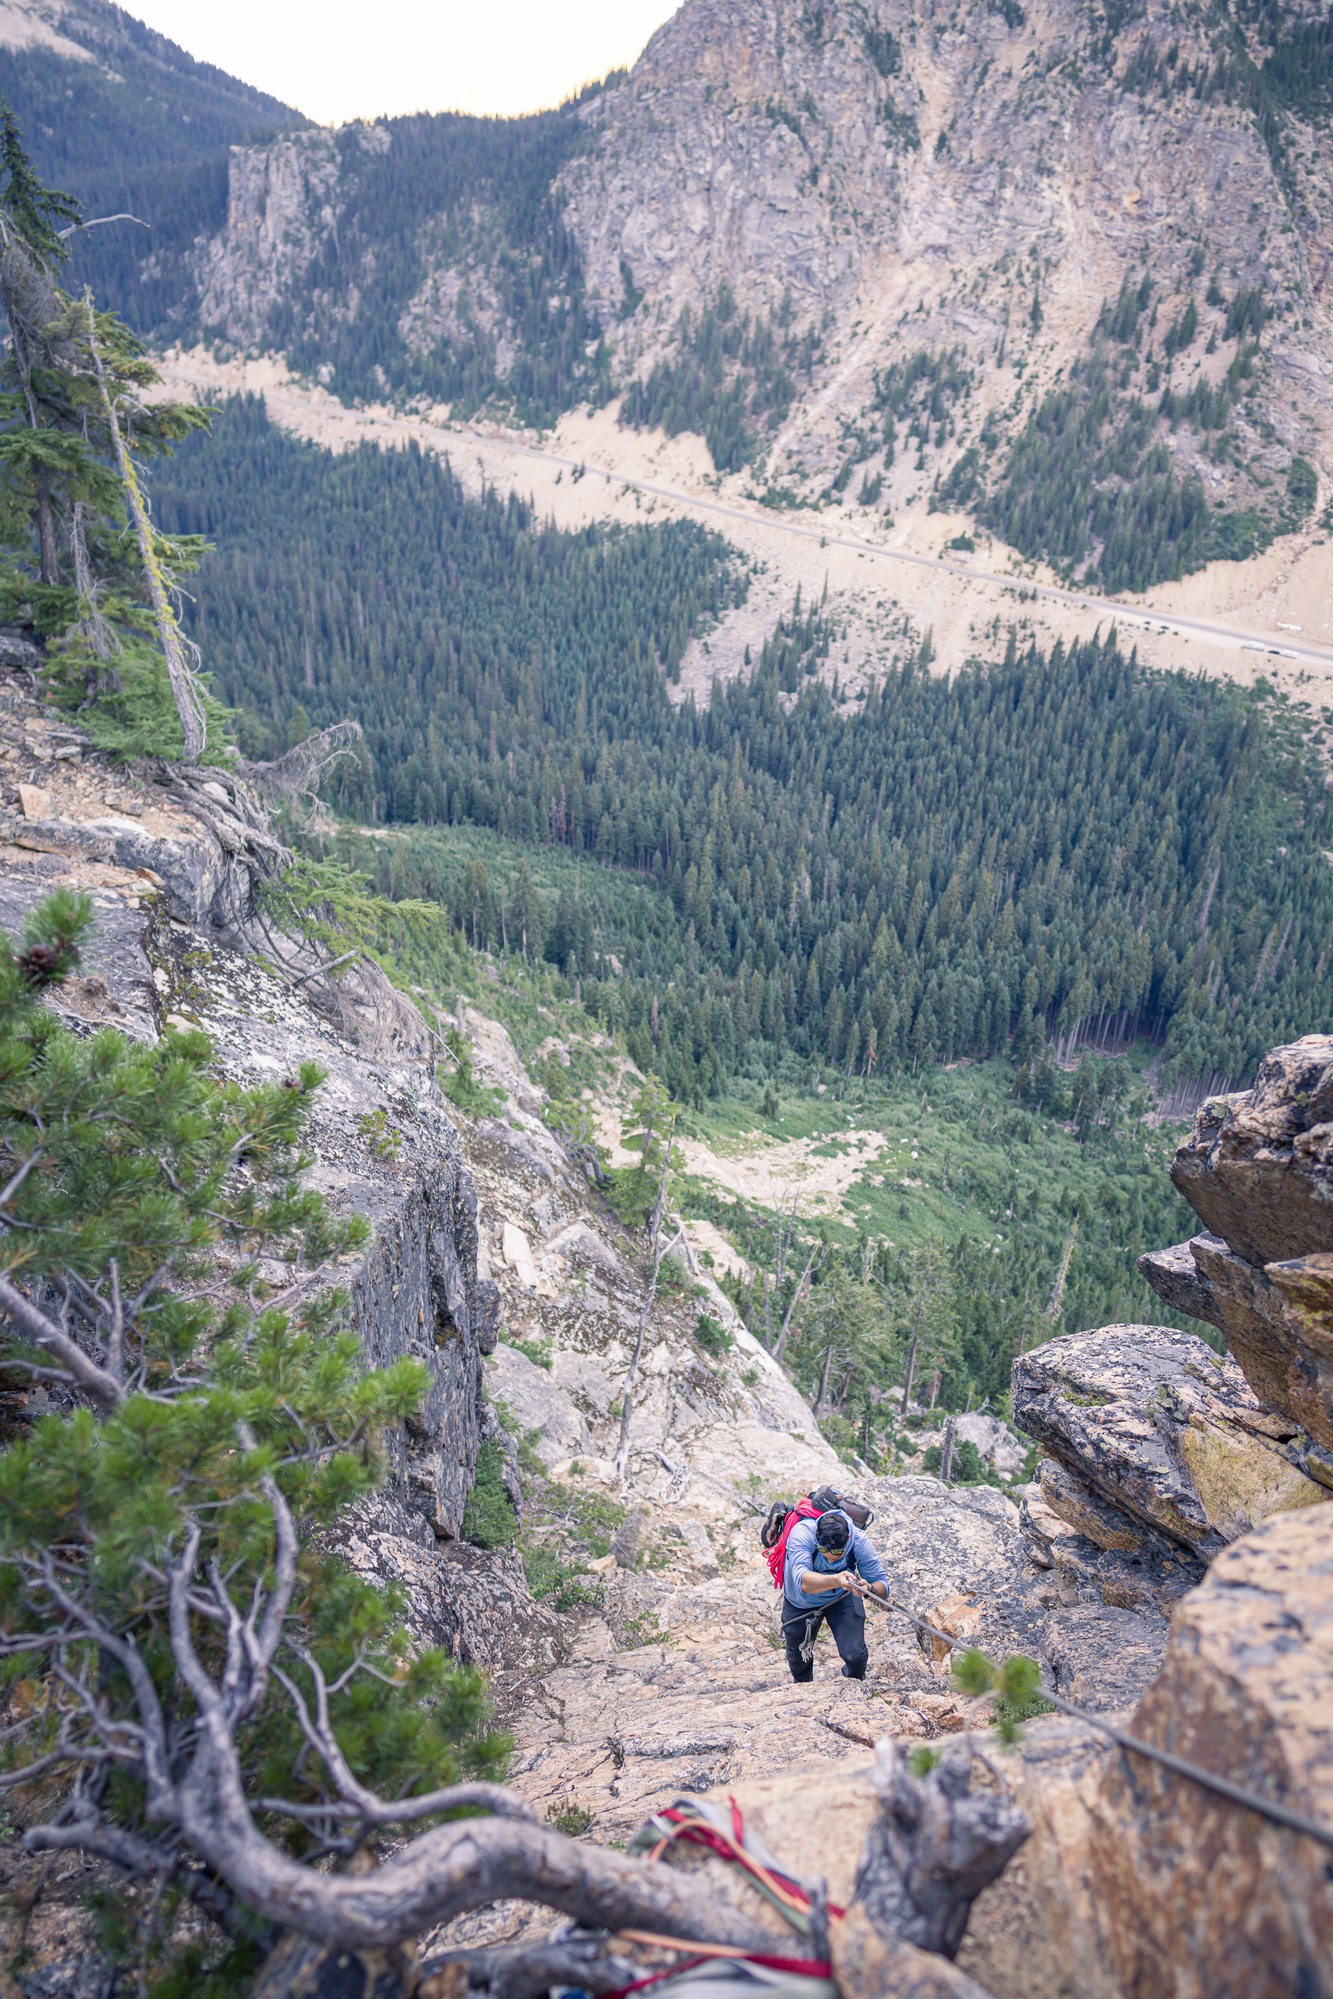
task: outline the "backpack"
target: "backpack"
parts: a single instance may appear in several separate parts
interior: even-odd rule
[[[785,1501],[774,1502],[760,1530],[761,1545],[765,1548],[775,1588],[782,1588],[787,1545],[791,1532],[801,1519],[816,1518],[829,1511],[842,1510],[856,1527],[864,1529],[874,1520],[873,1510],[827,1486],[816,1489],[791,1506]]]

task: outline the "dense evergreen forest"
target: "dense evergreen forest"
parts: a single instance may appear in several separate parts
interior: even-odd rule
[[[1238,454],[1231,419],[1260,366],[1260,337],[1270,314],[1259,288],[1242,285],[1228,298],[1212,280],[1203,296],[1159,323],[1151,278],[1146,274],[1105,307],[1089,352],[1039,405],[1017,437],[990,493],[983,492],[986,456],[974,448],[962,456],[940,489],[942,503],[973,508],[980,519],[1026,555],[1048,561],[1064,576],[1117,593],[1141,591],[1162,580],[1178,578],[1217,558],[1243,560],[1307,518],[1316,499],[1317,479],[1306,459],[1294,457],[1276,504],[1227,509],[1209,502],[1198,470],[1177,471],[1170,433],[1191,432],[1208,458],[1222,466]],[[1221,357],[1206,375],[1201,362],[1216,353]]]
[[[671,437],[687,431],[703,436],[717,470],[732,473],[748,463],[788,416],[799,386],[808,387],[822,345],[812,329],[797,333],[789,295],[774,314],[757,317],[740,311],[729,287],[724,285],[716,298],[696,315],[687,309],[677,324],[674,357],[657,363],[646,379],[631,381],[622,403],[621,422],[632,427],[663,427]]]
[[[1146,673],[1109,635],[1046,658],[1011,643],[949,681],[928,674],[913,653],[890,660],[863,707],[814,678],[785,695],[774,657],[716,695],[707,713],[670,704],[662,671],[744,585],[717,540],[687,525],[571,535],[538,524],[516,499],[468,500],[442,461],[364,449],[334,458],[272,430],[256,405],[229,406],[211,439],[188,442],[158,481],[158,517],[170,531],[207,534],[221,546],[199,578],[193,628],[254,749],[350,712],[366,728],[367,758],[344,779],[342,804],[362,817],[489,829],[528,847],[556,846],[656,886],[677,912],[676,959],[664,964],[659,931],[636,954],[633,924],[612,941],[543,919],[544,943],[581,982],[586,1002],[684,1097],[701,1100],[732,1074],[792,1051],[859,1073],[1008,1050],[1029,1062],[1046,1043],[1159,1041],[1166,1078],[1241,1076],[1263,1049],[1329,1013],[1333,810],[1313,744],[1282,702],[1194,678]],[[478,943],[500,943],[501,910],[427,856],[399,860],[398,892],[439,893]]]
[[[140,333],[179,330],[192,323],[191,288],[182,261],[199,236],[215,233],[226,219],[229,147],[304,124],[298,112],[189,54],[116,6],[74,5],[60,24],[65,34],[90,50],[93,61],[68,60],[40,46],[0,49],[0,91],[22,128],[35,169],[46,183],[72,193],[90,217],[127,213],[140,220],[92,230],[74,240],[70,282],[76,291],[86,284]]]

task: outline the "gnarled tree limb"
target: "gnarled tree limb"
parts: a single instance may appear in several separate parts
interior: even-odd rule
[[[923,1780],[911,1777],[904,1748],[887,1739],[878,1745],[874,1781],[882,1809],[866,1835],[854,1895],[879,1934],[897,1936],[920,1948],[952,1958],[963,1940],[973,1900],[1001,1872],[1032,1830],[1026,1815],[1004,1796],[969,1790],[974,1757],[962,1744],[946,1752],[938,1768]]]

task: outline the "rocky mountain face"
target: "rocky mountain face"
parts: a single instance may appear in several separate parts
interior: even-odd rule
[[[518,121],[504,163],[480,157],[462,185],[446,164],[468,139],[452,120],[397,122],[305,135],[233,154],[228,224],[195,257],[185,320],[246,351],[279,346],[340,393],[504,406],[538,422],[622,388],[621,420],[703,432],[722,471],[762,462],[770,489],[848,495],[887,510],[933,495],[1057,566],[1132,588],[1216,554],[1243,554],[1277,528],[1309,519],[1333,472],[1333,87],[1327,18],[1305,2],[1146,0],[1137,6],[931,0],[685,0],[628,77],[562,113],[544,138]],[[1068,490],[1044,491],[1031,461],[1064,447],[1087,476]],[[1117,550],[1112,520],[1118,505],[1146,542],[1132,561]],[[1156,520],[1172,506],[1219,516],[1196,534]],[[535,334],[565,358],[534,385]],[[514,287],[515,255],[530,268],[527,288]]]
[[[239,1079],[280,1077],[314,1061],[326,1076],[311,1123],[312,1181],[337,1208],[365,1213],[373,1225],[371,1244],[338,1273],[368,1357],[381,1366],[409,1354],[428,1365],[432,1388],[419,1416],[393,1446],[393,1476],[380,1529],[402,1538],[404,1564],[415,1548],[458,1537],[486,1420],[481,1393],[482,1356],[495,1342],[497,1294],[477,1273],[476,1194],[432,1078],[432,1039],[416,1008],[367,959],[350,968],[351,978],[323,975],[326,952],[284,932],[258,900],[261,865],[274,847],[251,797],[232,775],[220,771],[170,784],[132,777],[92,750],[81,730],[53,720],[21,675],[0,673],[0,923],[17,932],[31,908],[59,886],[86,892],[94,902],[95,928],[78,976],[60,989],[59,1009],[76,1031],[111,1026],[136,1039],[152,1040],[168,1028],[205,1028],[224,1072]],[[391,1158],[377,1134],[388,1118],[399,1137]],[[276,1263],[264,1276],[280,1286],[290,1274]]]
[[[703,1266],[675,1270],[652,1317],[633,1407],[627,1487],[614,1462],[625,1381],[643,1297],[642,1253],[543,1117],[544,1102],[503,1028],[476,1006],[458,1014],[489,1109],[465,1114],[437,1094],[422,1016],[368,965],[334,978],[320,949],[281,931],[254,890],[267,831],[246,788],[226,773],[126,775],[33,701],[21,673],[0,685],[0,920],[11,926],[53,885],[86,889],[98,909],[95,949],[59,1001],[73,1023],[150,1036],[181,1022],[206,1026],[229,1073],[273,1076],[312,1056],[329,1075],[312,1135],[317,1185],[372,1218],[373,1241],[344,1274],[367,1355],[424,1357],[434,1385],[422,1418],[395,1441],[390,1486],[342,1535],[359,1570],[406,1586],[413,1628],[487,1667],[516,1746],[511,1783],[541,1816],[587,1824],[592,1839],[621,1842],[675,1795],[732,1795],[785,1862],[844,1900],[883,1802],[867,1758],[875,1744],[935,1742],[969,1765],[966,1737],[990,1716],[952,1684],[949,1644],[1032,1655],[1061,1696],[1214,1769],[1327,1825],[1333,1817],[1326,1452],[1289,1410],[1318,1410],[1321,1309],[1277,1280],[1293,1265],[1308,1286],[1325,1256],[1323,1145],[1333,1043],[1316,1037],[1270,1056],[1255,1092],[1205,1106],[1175,1172],[1213,1231],[1201,1258],[1237,1257],[1264,1298],[1307,1300],[1289,1323],[1271,1301],[1248,1320],[1236,1363],[1168,1328],[1107,1328],[1039,1348],[1016,1367],[1015,1409],[1048,1454],[1020,1506],[1001,1490],[855,1472],[830,1449],[783,1371],[741,1324]],[[832,1945],[847,1999],[925,1992],[1003,1999],[1125,1999],[1314,1990],[1332,1942],[1323,1850],[1165,1773],[1126,1759],[1084,1721],[1044,1718],[1012,1756],[988,1756],[982,1782],[1032,1825],[1019,1857],[977,1903],[958,1967],[866,1926],[864,1902]],[[808,1687],[790,1684],[756,1528],[771,1498],[827,1482],[856,1484],[897,1598],[946,1636],[923,1635],[898,1612],[870,1612],[867,1680],[844,1680],[824,1639]],[[44,1891],[25,1921],[27,1995],[91,1991],[97,1963],[77,1877]],[[485,1452],[523,1513],[525,1555],[549,1551],[538,1595],[513,1549],[470,1544],[464,1510]],[[422,1942],[422,1952],[544,1933],[549,1917],[503,1903]],[[563,1534],[589,1516],[606,1524],[606,1554],[572,1562]],[[1172,1284],[1183,1283],[1184,1248],[1166,1258]]]

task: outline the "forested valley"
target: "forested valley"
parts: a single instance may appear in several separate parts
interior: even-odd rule
[[[746,587],[746,577],[716,538],[686,525],[566,534],[536,521],[516,498],[467,498],[446,463],[414,452],[386,457],[367,447],[334,458],[275,431],[255,403],[229,405],[208,439],[189,440],[156,482],[163,526],[217,543],[195,587],[192,627],[251,750],[276,750],[310,727],[351,714],[365,728],[366,757],[341,780],[340,806],[363,821],[487,829],[535,852],[559,848],[654,892],[620,900],[614,929],[598,928],[596,894],[541,906],[522,927],[526,946],[579,980],[585,1003],[689,1102],[793,1055],[861,1075],[1007,1052],[1030,1066],[1047,1045],[1155,1046],[1163,1084],[1232,1080],[1328,1004],[1333,828],[1318,740],[1276,696],[1143,670],[1111,632],[1048,658],[1005,638],[950,679],[928,672],[912,648],[888,660],[864,703],[817,678],[818,614],[800,621],[810,652],[794,698],[772,654],[701,711],[672,703],[665,684],[688,644]],[[395,891],[440,896],[471,943],[490,949],[513,942],[505,901],[480,858],[465,867],[425,840],[391,850]]]

